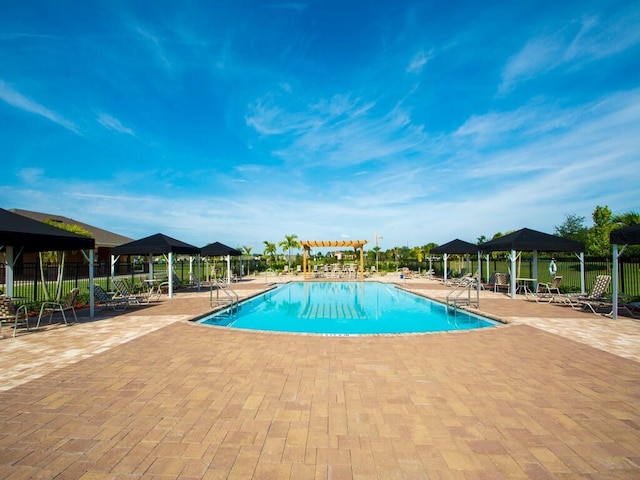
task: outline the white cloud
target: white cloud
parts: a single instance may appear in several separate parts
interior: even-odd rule
[[[105,113],[101,112],[97,117],[97,121],[103,126],[108,129],[120,133],[135,136],[134,131],[130,128],[125,126],[116,118],[109,115]]]
[[[0,99],[10,105],[26,112],[37,114],[77,134],[80,133],[77,126],[72,122],[66,119],[60,115],[35,101],[27,97],[15,90],[4,81],[0,80]]]
[[[637,26],[640,22],[640,10],[631,6],[616,17],[603,23],[596,15],[587,15],[551,33],[529,40],[522,49],[510,58],[504,68],[498,94],[505,94],[512,90],[518,83],[544,74],[561,66],[580,66],[584,63],[615,55],[640,43],[640,30]]]
[[[305,105],[280,105],[271,100],[259,100],[250,106],[250,112],[246,118],[247,124],[279,146],[273,150],[274,154],[286,160],[297,161],[304,160],[306,165],[311,166],[317,165],[334,166],[357,165],[371,160],[390,161],[421,150],[427,138],[422,126],[413,124],[409,112],[397,105],[386,112],[379,112],[375,101],[368,101],[346,95],[334,95],[333,97]]]
[[[419,52],[415,54],[406,69],[407,73],[420,73],[424,67],[431,58],[432,52],[419,51]]]

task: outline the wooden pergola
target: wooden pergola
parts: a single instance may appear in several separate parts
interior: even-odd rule
[[[359,267],[360,279],[364,280],[364,245],[369,242],[366,240],[303,240],[298,242],[303,249],[303,279],[306,280],[308,273],[311,273],[311,264],[308,260],[310,257],[310,251],[312,247],[339,247],[337,248],[353,247],[356,252],[360,249],[360,258]]]

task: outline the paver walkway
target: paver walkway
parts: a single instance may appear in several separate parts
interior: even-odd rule
[[[640,403],[639,322],[627,319],[614,321],[564,308],[483,294],[481,309],[514,322],[507,326],[477,331],[420,335],[337,337],[251,332],[197,325],[184,320],[208,310],[208,296],[186,293],[149,307],[0,341],[0,386],[0,478],[114,479],[118,478],[341,479],[445,478],[640,478]],[[403,286],[437,298],[444,290],[435,283],[404,282]],[[250,281],[241,287],[245,296],[265,285]],[[593,325],[576,342],[569,333]],[[14,375],[21,364],[29,367]]]

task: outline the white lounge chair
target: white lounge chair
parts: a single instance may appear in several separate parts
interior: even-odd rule
[[[598,314],[597,309],[606,307],[611,305],[611,302],[605,299],[605,294],[611,281],[611,275],[597,275],[595,281],[594,285],[588,296],[570,294],[559,296],[569,303],[572,308],[585,310],[590,309],[594,314]]]

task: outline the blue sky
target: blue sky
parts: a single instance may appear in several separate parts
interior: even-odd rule
[[[137,239],[160,232],[198,246],[217,241],[262,252],[264,239],[276,244],[292,233],[300,239],[366,239],[373,245],[376,231],[383,249],[478,238],[525,227],[552,233],[568,213],[584,216],[589,226],[595,205],[607,205],[616,213],[639,211],[640,129],[640,3],[624,1],[475,2],[310,0],[305,2],[267,1],[38,1],[0,2],[0,149],[4,168],[0,184],[0,206],[60,214]]]

